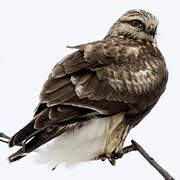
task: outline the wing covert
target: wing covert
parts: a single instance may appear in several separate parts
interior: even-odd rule
[[[129,44],[123,40],[115,40],[111,39],[109,40],[98,41],[90,43],[72,47],[78,49],[77,51],[67,56],[55,66],[47,81],[45,83],[40,96],[40,103],[45,104],[52,109],[53,107],[60,106],[66,106],[79,107],[89,109],[89,113],[96,112],[100,114],[109,115],[124,111],[128,111],[129,107],[134,106],[141,109],[152,105],[147,103],[153,98],[153,92],[159,84],[161,76],[159,75],[164,73],[164,61],[160,53],[158,56],[159,51],[154,50],[153,57],[149,55],[153,48],[145,49],[143,45]],[[57,114],[58,121],[61,120],[60,116],[63,111]],[[159,57],[163,60],[161,61],[158,57]],[[88,114],[87,110],[86,114]]]

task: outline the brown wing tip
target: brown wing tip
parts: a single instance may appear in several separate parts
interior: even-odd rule
[[[13,147],[15,145],[14,140],[14,136],[10,139],[9,143],[9,147]]]
[[[22,149],[20,149],[20,150],[8,157],[9,162],[11,163],[16,161],[24,157],[24,155],[25,157],[27,153],[22,152]]]
[[[18,145],[22,142],[22,139],[19,138],[19,134],[17,133],[10,139],[9,143],[9,147],[12,147]]]

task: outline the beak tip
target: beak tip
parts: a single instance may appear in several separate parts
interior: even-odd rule
[[[153,39],[155,37],[157,30],[156,26],[155,28],[153,28],[149,29],[149,34],[153,36]]]
[[[156,29],[151,29],[149,32],[149,34],[153,36],[153,39],[155,37],[156,33]]]

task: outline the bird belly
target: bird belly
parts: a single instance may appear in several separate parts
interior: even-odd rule
[[[66,132],[47,143],[39,148],[36,152],[36,156],[35,161],[40,164],[46,164],[52,168],[56,167],[59,163],[64,163],[66,167],[70,167],[75,165],[78,163],[91,160],[95,160],[100,155],[106,153],[111,153],[115,149],[121,150],[125,139],[124,133],[124,126],[123,131],[120,130],[122,121],[123,123],[124,116],[121,112],[120,114],[111,117],[103,118],[94,118],[85,122],[83,122],[81,126],[75,126],[73,129]],[[119,129],[121,133],[118,133]]]

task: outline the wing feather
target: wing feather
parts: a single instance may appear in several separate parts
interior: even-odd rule
[[[42,92],[43,90],[44,94],[49,94],[56,91],[64,86],[65,86],[70,83],[70,79],[65,77],[63,78],[53,78],[51,75],[45,83]]]
[[[43,103],[52,103],[58,99],[59,99],[59,104],[60,104],[70,99],[71,98],[76,95],[74,90],[74,86],[73,85],[69,83],[70,84],[67,84],[56,90],[50,93],[41,93],[40,98],[40,102]]]
[[[22,142],[27,142],[27,146],[26,152],[29,152],[62,133],[69,128],[76,125],[76,123],[82,120],[87,120],[87,117],[95,113],[103,116],[112,115],[123,111],[128,112],[131,107],[134,106],[133,112],[138,114],[142,109],[145,113],[145,108],[152,106],[152,102],[156,102],[153,95],[148,96],[148,94],[158,93],[155,91],[162,79],[158,78],[166,73],[164,60],[159,51],[157,51],[152,47],[146,49],[145,49],[143,45],[131,44],[124,39],[106,39],[104,40],[72,47],[78,49],[77,51],[67,56],[56,65],[44,85],[40,95],[40,103],[35,113],[34,118],[31,122],[12,137],[10,141],[10,146],[16,145]],[[151,63],[148,62],[153,60],[157,62]],[[15,154],[14,158],[18,159],[17,154]],[[14,161],[12,156],[10,161]],[[136,46],[135,48],[131,48],[131,46]],[[28,141],[31,136],[32,140]],[[144,57],[146,53],[148,56]]]

